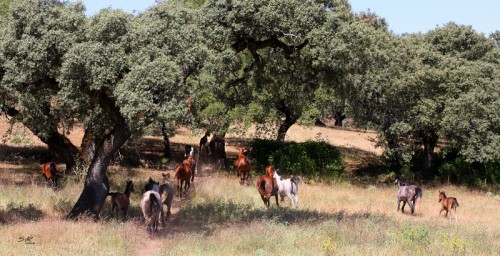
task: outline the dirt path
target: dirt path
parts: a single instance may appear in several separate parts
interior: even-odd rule
[[[172,203],[171,212],[170,218],[168,219],[166,224],[163,228],[160,224],[157,234],[149,235],[150,238],[147,243],[143,244],[137,251],[136,255],[140,256],[153,255],[156,249],[161,247],[163,239],[171,233],[171,231],[178,228],[176,225],[176,220],[178,217],[179,211],[182,205],[188,200],[184,196],[181,200],[177,195],[177,191],[175,190],[175,196]],[[194,184],[192,182],[190,190],[197,186],[201,186],[205,183],[207,179],[214,171],[210,165],[205,167],[201,167],[195,177]],[[175,181],[172,179],[170,183],[176,189],[175,185]],[[167,206],[164,206],[165,211]]]

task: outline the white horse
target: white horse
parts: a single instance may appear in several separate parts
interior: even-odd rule
[[[158,228],[159,220],[162,208],[162,204],[160,195],[157,191],[149,190],[143,194],[140,205],[143,214],[146,221],[146,224],[151,232],[156,231]]]
[[[278,175],[276,171],[274,173],[274,177],[278,183],[280,198],[281,196],[281,200],[283,203],[285,195],[290,199],[293,207],[298,207],[299,203],[298,191],[298,187],[297,182],[303,182],[302,178],[299,176],[297,176],[284,180],[281,179],[281,176]],[[295,198],[295,201],[293,198],[291,194],[294,194]]]

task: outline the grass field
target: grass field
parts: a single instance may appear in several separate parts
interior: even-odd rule
[[[174,199],[173,214],[169,223],[156,234],[150,235],[146,230],[139,208],[140,191],[149,176],[159,181],[162,171],[173,171],[168,167],[132,167],[113,165],[108,170],[113,191],[123,191],[126,179],[133,179],[137,191],[131,197],[130,219],[123,223],[111,217],[109,199],[101,214],[101,221],[95,222],[87,218],[76,222],[63,220],[80,195],[82,184],[78,176],[70,175],[59,190],[51,190],[41,176],[37,160],[28,156],[43,146],[34,139],[30,142],[35,148],[4,143],[0,161],[0,255],[415,255],[500,255],[500,195],[449,185],[423,185],[423,200],[417,202],[416,211],[413,216],[396,212],[396,188],[391,184],[354,185],[348,182],[329,184],[307,182],[299,185],[300,197],[300,207],[293,209],[287,197],[277,208],[273,198],[270,210],[264,211],[262,202],[253,182],[248,186],[240,186],[235,175],[213,170],[208,166],[200,165],[200,172],[186,199]],[[372,145],[373,134],[324,128],[306,129],[296,126],[288,138],[292,140],[303,140],[316,137],[319,132],[322,138],[342,148],[347,165],[355,166],[380,153]],[[450,222],[443,215],[439,216],[438,190],[445,190],[449,196],[456,196],[460,204],[458,211],[458,222]],[[171,139],[173,143],[196,143],[196,137],[186,130],[181,130],[178,136]],[[231,155],[235,152],[236,139],[230,140],[228,150]],[[159,138],[147,137],[153,141]],[[17,155],[16,149],[23,153]],[[73,139],[78,140],[78,134]]]

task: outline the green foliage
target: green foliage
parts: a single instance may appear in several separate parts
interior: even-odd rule
[[[437,175],[441,182],[450,182],[456,184],[462,184],[470,186],[480,186],[486,184],[500,184],[500,163],[498,160],[493,162],[485,163],[475,162],[471,163],[466,161],[466,158],[452,154],[448,155],[440,154],[436,160],[437,168]]]
[[[322,175],[323,176],[338,176],[344,173],[340,151],[331,145],[324,142],[316,142],[310,141],[302,143],[286,143],[273,141],[259,140],[255,140],[252,144],[252,157],[258,170],[263,170],[264,167],[270,164],[286,173],[293,174],[298,174],[312,176]]]

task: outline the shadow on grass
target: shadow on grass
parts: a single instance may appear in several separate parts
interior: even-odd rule
[[[304,224],[314,224],[326,221],[352,221],[368,219],[386,220],[385,216],[368,212],[350,213],[344,210],[331,213],[322,213],[315,211],[288,208],[272,206],[267,210],[255,208],[252,204],[238,204],[231,201],[226,202],[219,200],[212,202],[208,202],[195,205],[188,205],[181,208],[173,223],[172,229],[167,232],[171,233],[200,232],[209,234],[214,230],[214,226],[237,224],[248,224],[255,221],[272,221],[276,223],[281,223],[285,225]]]
[[[0,210],[0,223],[3,224],[15,223],[21,221],[38,221],[44,217],[44,213],[40,210],[36,208],[33,204],[28,204],[27,206],[20,204],[13,203],[9,203],[4,210]]]

